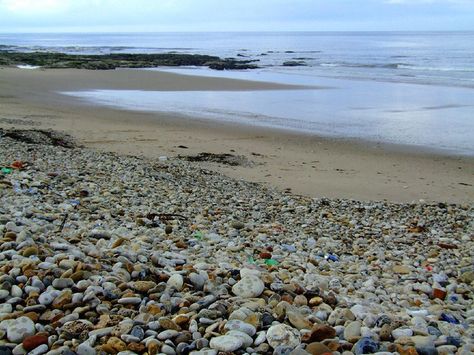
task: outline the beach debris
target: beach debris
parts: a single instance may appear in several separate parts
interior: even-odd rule
[[[192,162],[211,162],[225,165],[234,166],[249,166],[255,164],[242,155],[237,155],[226,153],[217,154],[215,153],[201,152],[200,154],[194,155],[183,156],[179,155],[178,158],[184,160]]]
[[[8,137],[17,141],[33,144],[60,146],[66,148],[72,148],[76,147],[74,140],[71,136],[66,134],[51,130],[32,130],[28,129],[24,130],[16,129],[4,129],[0,128],[0,138]]]

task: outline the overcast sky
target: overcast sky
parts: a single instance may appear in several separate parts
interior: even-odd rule
[[[265,31],[326,31],[375,30],[474,30],[474,0],[0,0],[0,32],[115,31]]]

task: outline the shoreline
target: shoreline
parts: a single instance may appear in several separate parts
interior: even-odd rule
[[[235,178],[264,183],[282,190],[290,189],[293,193],[315,197],[346,198],[362,200],[386,200],[400,202],[409,202],[418,200],[469,203],[474,199],[471,183],[474,170],[474,159],[470,157],[435,154],[411,147],[318,137],[279,131],[208,122],[201,120],[191,120],[178,114],[162,113],[147,113],[114,109],[101,106],[93,106],[56,93],[67,88],[75,89],[97,87],[154,89],[158,86],[172,90],[260,90],[280,88],[289,89],[287,85],[216,78],[193,77],[166,73],[142,74],[138,71],[96,72],[63,69],[42,71],[1,68],[0,101],[3,111],[0,127],[50,128],[71,134],[85,145],[99,150],[153,157],[162,156],[191,155],[205,152],[243,155],[255,164],[250,167],[239,166],[232,167],[211,163],[198,163],[203,166]]]

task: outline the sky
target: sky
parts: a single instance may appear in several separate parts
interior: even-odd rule
[[[0,32],[103,32],[192,31],[391,31],[430,30],[474,30],[474,0],[0,0]]]

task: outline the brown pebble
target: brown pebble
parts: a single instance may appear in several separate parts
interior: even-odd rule
[[[144,344],[138,343],[129,343],[127,347],[128,350],[134,352],[138,354],[142,353],[145,351],[146,347]]]
[[[336,335],[336,330],[332,327],[327,325],[321,324],[315,324],[312,328],[310,333],[307,333],[303,335],[302,341],[307,343],[318,342],[322,341],[326,339],[331,339],[335,337]]]
[[[36,334],[36,335],[26,337],[23,341],[22,343],[23,347],[26,351],[30,351],[41,345],[46,344],[48,344],[48,336],[40,334]]]
[[[442,289],[434,288],[433,291],[433,298],[436,299],[444,300],[446,297],[447,293],[446,291]]]
[[[313,355],[322,355],[327,353],[331,354],[332,352],[327,346],[319,342],[313,342],[308,345],[305,350],[309,353]]]

